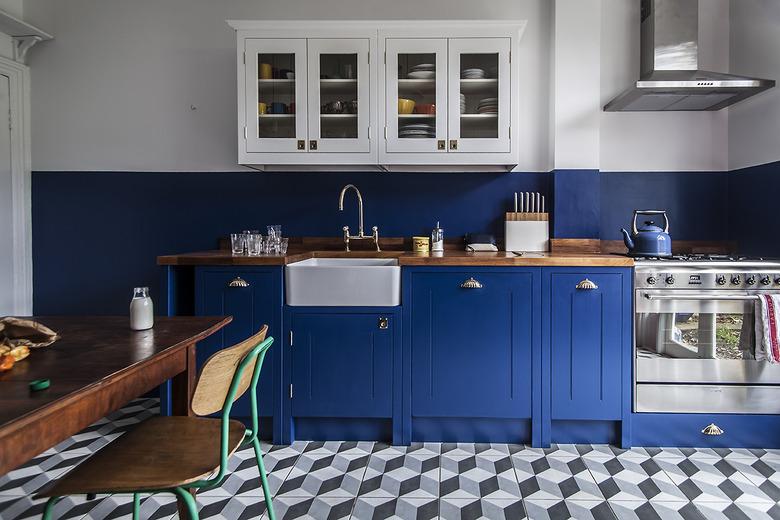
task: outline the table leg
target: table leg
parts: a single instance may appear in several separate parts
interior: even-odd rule
[[[196,356],[195,343],[188,346],[186,350],[187,362],[187,368],[172,379],[171,398],[172,415],[183,416],[194,416],[190,406],[193,395],[196,378]]]
[[[178,516],[180,520],[190,520],[190,516],[186,505],[183,499],[177,496],[177,504]],[[195,499],[197,490],[194,488],[190,488],[187,490]]]

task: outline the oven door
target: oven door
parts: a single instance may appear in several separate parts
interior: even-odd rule
[[[636,383],[780,385],[780,366],[755,360],[755,326],[754,309],[759,293],[764,294],[769,291],[746,291],[662,290],[638,289],[635,300],[635,339]]]

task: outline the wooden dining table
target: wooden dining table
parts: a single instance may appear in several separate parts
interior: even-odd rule
[[[174,415],[192,415],[190,404],[196,379],[195,344],[230,323],[232,317],[157,317],[153,328],[145,331],[131,331],[128,317],[91,317],[70,316],[66,317],[32,317],[57,332],[62,337],[50,346],[32,350],[29,357],[15,364],[10,371],[0,373],[0,476],[82,430],[99,419],[127,404],[131,400],[152,391],[167,380],[172,380],[172,411]],[[39,379],[50,379],[50,388],[33,392],[28,383]]]

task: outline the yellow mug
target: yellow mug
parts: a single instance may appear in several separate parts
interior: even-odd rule
[[[267,113],[267,104],[263,102],[259,102],[258,105],[258,113],[259,115],[263,115]]]
[[[261,63],[259,66],[259,75],[260,79],[272,79],[273,76],[271,64],[265,63]]]
[[[413,236],[412,239],[412,244],[413,252],[418,253],[427,253],[429,250],[430,242],[430,238],[426,236]]]

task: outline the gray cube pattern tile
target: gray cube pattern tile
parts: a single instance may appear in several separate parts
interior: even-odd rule
[[[554,445],[546,450],[522,445],[476,443],[415,443],[408,447],[369,442],[297,442],[290,446],[263,445],[264,460],[277,516],[280,520],[305,519],[323,520],[340,519],[370,520],[391,519],[428,520],[525,519],[660,520],[780,520],[780,450],[738,449],[638,448],[627,450],[605,445]],[[157,400],[137,400],[6,475],[0,476],[0,520],[40,519],[44,502],[29,498],[50,479],[58,477],[105,444],[159,411]],[[201,519],[244,520],[267,517],[252,448],[238,451],[230,460],[231,473],[220,487],[197,496]],[[132,496],[114,495],[88,500],[83,496],[69,497],[57,504],[54,518],[101,520],[130,518]],[[142,519],[173,520],[177,517],[175,499],[166,495],[152,495],[142,500]]]

